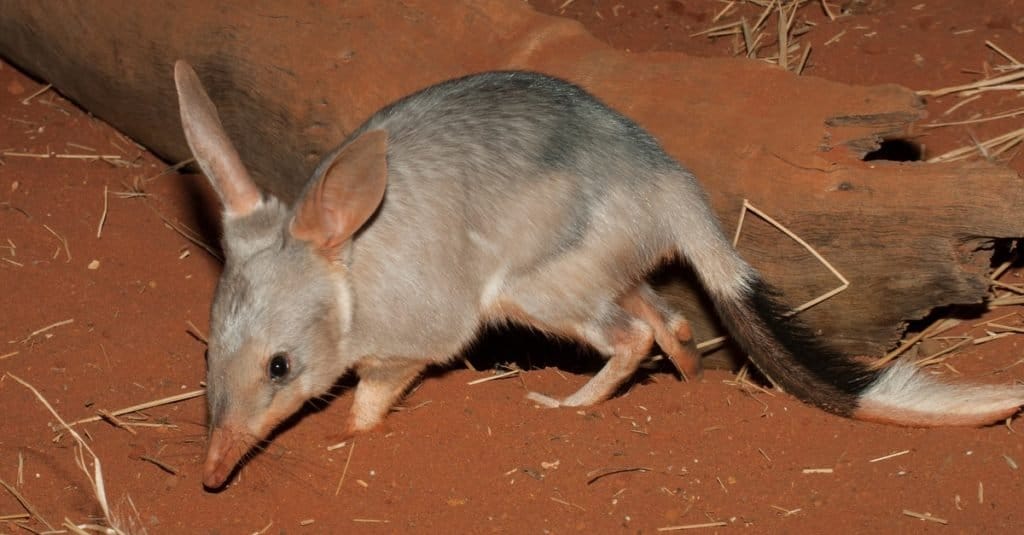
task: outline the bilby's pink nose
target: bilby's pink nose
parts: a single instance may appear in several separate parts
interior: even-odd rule
[[[215,428],[211,436],[203,471],[203,485],[210,489],[216,489],[222,487],[238,462],[249,448],[249,444],[241,438],[245,435],[223,428]]]

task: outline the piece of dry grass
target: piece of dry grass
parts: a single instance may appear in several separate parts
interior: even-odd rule
[[[99,416],[104,420],[110,423],[116,427],[124,430],[128,432],[133,435],[137,435],[136,431],[120,420],[114,415],[102,409],[97,411],[98,416]]]
[[[0,478],[0,486],[3,486],[25,509],[32,518],[34,518],[44,525],[50,530],[54,530],[53,526],[49,523],[21,493],[15,488]]]
[[[7,245],[0,245],[0,249],[6,249],[11,257],[17,257],[17,247],[13,241],[9,238],[7,238]]]
[[[200,389],[142,403],[113,411],[106,411],[106,414],[111,415],[115,417],[156,407],[170,404],[186,400],[205,395],[205,389]],[[103,415],[98,415],[84,418],[74,421],[67,425],[70,427],[85,423],[98,421],[106,419]]]
[[[941,114],[944,116],[948,116],[961,107],[965,105],[975,101],[981,98],[981,95],[977,95],[967,98],[966,98],[955,104],[946,110]]]
[[[801,6],[801,2],[797,1],[792,3],[792,7],[789,14],[787,14],[787,9],[781,1],[775,3],[778,7],[778,47],[779,49],[777,63],[783,70],[789,70],[788,52],[792,29],[792,24],[796,14],[796,10]]]
[[[467,385],[475,385],[487,382],[516,376],[520,373],[520,369],[514,369],[506,372],[485,377],[474,380],[467,382]]]
[[[190,330],[186,332],[188,332],[205,345],[209,345],[207,336],[190,320],[187,320],[186,323]]]
[[[975,328],[984,326],[988,328],[983,336],[977,337],[968,334],[943,338],[943,340],[956,340],[955,344],[920,358],[913,364],[919,368],[941,364],[953,372],[959,374],[959,372],[945,361],[950,358],[959,350],[970,345],[979,345],[1017,334],[1024,334],[1024,328],[1012,326],[997,322],[1019,315],[1016,311],[975,323],[970,327]],[[903,342],[900,346],[872,364],[873,369],[881,368],[898,356],[925,339],[939,340],[940,335],[962,323],[959,319],[948,318],[937,320],[915,335]],[[1021,289],[1001,283],[997,280],[1012,266],[1012,261],[1007,261],[996,268],[990,276],[989,282],[994,288],[1005,287],[1015,292]],[[1000,299],[990,301],[990,308],[994,308],[993,304]],[[994,374],[1006,370],[995,370]]]
[[[990,342],[994,340],[1007,337],[1016,334],[1009,332],[995,333],[988,331],[986,336],[979,337],[972,340],[974,345],[978,345]]]
[[[728,523],[723,521],[718,521],[714,522],[700,523],[692,524],[660,527],[655,531],[662,532],[666,532],[701,529],[707,529],[728,526]]]
[[[875,458],[868,461],[870,463],[874,463],[879,462],[908,454],[911,450],[901,450],[903,451],[896,452],[886,455]]]
[[[829,4],[823,0],[816,2],[809,0],[732,0],[712,18],[713,27],[690,34],[691,37],[704,37],[712,39],[729,36],[734,38],[733,54],[775,63],[784,69],[801,74],[806,67],[811,48],[809,44],[805,46],[797,41],[814,26],[810,22],[796,23],[798,13],[802,8],[817,2],[831,21],[836,19]],[[769,48],[768,55],[760,54],[761,48],[769,47],[775,42],[775,53]],[[720,23],[727,13],[737,19],[730,22]],[[774,15],[775,24],[767,24]],[[796,62],[790,57],[796,54]],[[748,16],[753,18],[753,22],[749,21]]]
[[[1008,284],[993,280],[989,283],[995,288],[1006,290],[1018,294],[1024,294],[1024,288],[1020,285],[1016,285]]]
[[[73,437],[76,443],[76,463],[88,479],[95,498],[108,525],[104,530],[115,535],[125,535],[125,531],[121,529],[121,522],[112,515],[107,499],[101,462],[99,458],[84,439],[65,421],[42,394],[33,386],[15,375],[8,372],[5,374],[32,392],[36,397],[69,434]],[[89,471],[84,452],[88,452],[92,459],[93,471]],[[66,519],[65,526],[70,523]]]
[[[47,84],[33,93],[21,100],[22,105],[27,105],[36,97],[46,92],[52,88],[52,84]]]
[[[141,455],[139,459],[153,464],[163,470],[172,475],[177,475],[179,471],[177,468],[171,466],[163,461],[147,455]]]
[[[735,7],[738,0],[729,0],[723,8],[714,15],[711,22],[714,23],[716,22],[726,15],[731,13]]]
[[[948,524],[948,520],[941,518],[933,516],[929,513],[920,513],[909,510],[905,508],[902,512],[903,516],[904,515],[916,518],[923,520],[937,523],[945,525]]]
[[[56,322],[35,330],[20,341],[23,343],[25,343],[37,336],[43,334],[52,329],[62,326],[74,323],[75,320],[73,319],[69,319]]]
[[[793,231],[750,203],[748,199],[744,199],[733,240],[733,246],[737,246],[748,211],[752,212],[806,249],[835,276],[839,279],[841,285],[790,310],[786,315],[791,316],[799,313],[825,301],[846,290],[849,286],[849,281],[829,262],[820,253]],[[728,338],[724,335],[695,344],[697,350],[703,353],[713,350],[724,344]]]
[[[17,477],[16,481],[18,486],[24,485],[24,457],[20,448],[18,454],[18,460]]]
[[[878,359],[869,365],[869,368],[876,370],[882,368],[914,346],[927,336],[930,336],[936,332],[942,321],[940,320],[933,323],[918,333],[902,343],[895,349],[891,351],[881,358]]]
[[[981,155],[986,159],[991,160],[1024,142],[1024,128],[1018,128],[986,140],[973,143],[967,146],[952,150],[926,160],[930,163],[958,161]]]
[[[775,505],[771,505],[772,508],[777,510],[781,512],[783,517],[791,516],[803,510],[801,508],[792,509],[788,509]]]
[[[833,474],[835,469],[831,468],[806,468],[802,470],[802,474]]]
[[[550,500],[560,504],[575,508],[581,511],[586,512],[585,508],[577,504],[558,498],[551,496]]]
[[[848,31],[844,29],[836,34],[826,41],[824,42],[824,46],[828,46],[835,43],[838,43],[841,39]]]
[[[151,195],[145,191],[146,184],[160,177],[179,170],[189,164],[193,163],[195,159],[188,159],[167,167],[155,174],[147,177],[135,177],[130,185],[125,185],[126,189],[114,194],[117,198],[128,199],[141,199],[145,201],[147,206],[157,215],[166,226],[190,242],[198,246],[219,261],[223,261],[222,255],[212,246],[204,241],[199,234],[184,224],[168,217],[151,201]]]
[[[103,201],[103,207],[102,211],[97,227],[96,238],[99,239],[102,237],[102,231],[107,218],[109,204],[108,187],[104,184]]]
[[[991,308],[995,308],[1013,306],[1024,305],[1024,296],[1011,295],[1007,294],[1002,296],[997,297],[989,301],[988,306]]]
[[[833,289],[794,308],[786,314],[787,317],[808,309],[827,300],[844,291],[849,287],[849,281],[829,262],[815,249],[798,235],[750,203],[748,199],[744,199],[733,241],[735,247],[738,243],[747,211],[750,211],[783,233],[804,248],[840,281],[840,285]]]
[[[836,16],[832,11],[830,6],[827,0],[820,0],[821,7],[826,16],[832,21],[836,21]]]
[[[756,392],[765,394],[774,398],[775,395],[772,391],[761,386],[750,380],[749,375],[750,366],[749,363],[745,363],[736,374],[733,380],[723,380],[723,384],[739,387],[743,391],[747,393],[752,393]]]
[[[988,78],[965,84],[950,86],[932,90],[920,90],[915,92],[920,96],[933,96],[937,97],[952,94],[961,94],[961,96],[970,96],[988,88],[997,88],[1019,80],[1024,79],[1024,70],[1019,70],[999,76]]]
[[[805,68],[810,55],[812,49],[811,44],[808,43],[805,48],[800,60],[795,71],[799,75],[803,74]]]
[[[924,357],[914,363],[919,369],[928,366],[940,363],[947,359],[954,352],[974,342],[974,339],[968,336],[960,337],[958,342],[948,347],[933,354]]]
[[[339,495],[341,489],[347,473],[352,457],[354,450],[355,445],[355,441],[353,441],[350,447],[348,455],[341,475],[338,483],[336,487],[335,496]]]
[[[72,259],[71,253],[70,252],[67,238],[59,234],[46,224],[41,225],[49,232],[56,237],[61,244],[66,255],[66,263],[70,263]],[[56,254],[54,257],[56,258]]]
[[[993,287],[994,298],[989,301],[989,307],[994,308],[1002,306],[1011,306],[1015,304],[1024,304],[1024,296],[1014,294],[1018,293],[1015,286],[1002,284],[998,279],[1010,268],[1013,263],[1012,261],[1006,261],[996,268],[990,276],[990,283]],[[1017,314],[1013,312],[988,321],[998,321]],[[1010,289],[1013,293],[1004,293],[1000,295],[996,288]]]
[[[1019,465],[1018,464],[1014,459],[1009,456],[1005,454],[1003,454],[1004,459],[1009,467],[1013,470],[1017,470],[1019,469]]]
[[[153,208],[154,211],[163,222],[171,229],[189,241],[203,249],[214,258],[219,261],[223,262],[223,256],[212,246],[208,244],[201,238],[199,234],[187,226],[179,222],[173,221],[157,210]]]
[[[644,473],[652,471],[652,468],[642,467],[628,467],[624,468],[605,468],[593,470],[587,473],[588,480],[585,484],[590,485],[603,478],[616,474],[634,472],[640,472]]]
[[[976,101],[984,92],[997,91],[1017,91],[1024,90],[1024,65],[1013,55],[992,41],[986,40],[984,45],[1010,63],[984,69],[985,78],[970,83],[944,87],[939,89],[918,91],[921,96],[941,96],[955,94],[963,99],[945,111],[942,115],[948,115],[965,104]],[[949,162],[977,158],[998,162],[1014,156],[1006,154],[1024,143],[1024,128],[1019,128],[985,140],[978,140],[973,132],[968,131],[971,142],[964,146],[928,159],[927,162]],[[964,120],[932,123],[924,127],[933,128],[948,126],[962,126],[1005,119],[1012,119],[1024,114],[1024,107],[982,117],[974,117]],[[1024,302],[1021,298],[1003,295],[994,299],[989,303],[991,307],[1014,305]],[[1005,73],[997,76],[986,76],[992,71]]]
[[[22,158],[45,159],[60,159],[79,160],[88,162],[101,161],[120,167],[126,167],[132,164],[124,159],[119,155],[101,154],[56,153],[44,153],[9,151],[5,151],[0,153],[3,157]]]
[[[1024,328],[1016,327],[1005,325],[999,323],[995,323],[995,320],[991,320],[993,321],[986,322],[986,325],[999,330],[998,332],[1015,333],[1020,334],[1024,333]]]
[[[935,128],[953,126],[958,126],[983,123],[992,121],[1017,117],[1024,114],[1024,108],[1016,108],[992,115],[957,121],[952,121],[931,123],[922,125],[925,128]],[[968,102],[968,100],[963,100],[960,104]]]

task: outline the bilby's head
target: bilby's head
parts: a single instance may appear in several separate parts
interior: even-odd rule
[[[208,355],[207,392],[211,437],[204,469],[204,486],[220,488],[249,450],[311,398],[323,395],[347,368],[345,356],[338,354],[351,319],[351,288],[345,264],[351,238],[371,217],[382,201],[386,185],[386,134],[381,130],[365,132],[324,159],[295,206],[290,207],[257,188],[224,130],[215,109],[192,68],[179,60],[174,68],[183,128],[194,156],[222,201],[225,262],[212,307]]]

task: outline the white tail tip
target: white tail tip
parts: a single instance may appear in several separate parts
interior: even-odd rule
[[[900,361],[884,370],[873,384],[861,393],[858,410],[853,414],[856,419],[915,427],[961,426],[983,426],[998,422],[1016,414],[1024,404],[1024,386],[1012,385],[962,385],[941,383],[924,374],[911,362]]]

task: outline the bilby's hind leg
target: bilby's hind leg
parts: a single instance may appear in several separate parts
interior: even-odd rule
[[[642,362],[647,358],[654,341],[653,328],[642,320],[632,317],[620,310],[612,322],[603,326],[586,326],[578,330],[579,334],[594,346],[604,353],[610,353],[608,360],[600,371],[575,393],[561,400],[539,393],[529,393],[528,398],[548,407],[567,406],[585,406],[595,404],[610,398],[622,384],[632,377]]]
[[[647,263],[647,259],[636,258],[637,247],[631,240],[623,239],[619,230],[608,228],[583,241],[577,248],[541,263],[534,268],[510,275],[489,291],[483,303],[488,314],[521,322],[549,333],[567,336],[591,345],[608,360],[603,368],[578,391],[563,400],[539,394],[530,394],[530,398],[546,406],[570,405],[575,406],[595,404],[613,395],[620,386],[629,379],[648,356],[654,342],[654,329],[641,318],[628,312],[618,303],[618,299],[629,286],[622,282],[632,277],[631,271],[623,267]]]
[[[377,359],[368,359],[358,365],[356,369],[359,379],[355,392],[351,413],[346,431],[350,434],[369,430],[381,422],[394,404],[425,367],[424,363],[412,361],[387,362]]]
[[[656,342],[687,380],[699,378],[703,371],[700,354],[695,343],[689,323],[681,314],[675,311],[646,283],[642,283],[620,297],[619,303],[625,310],[643,320],[653,328]]]

